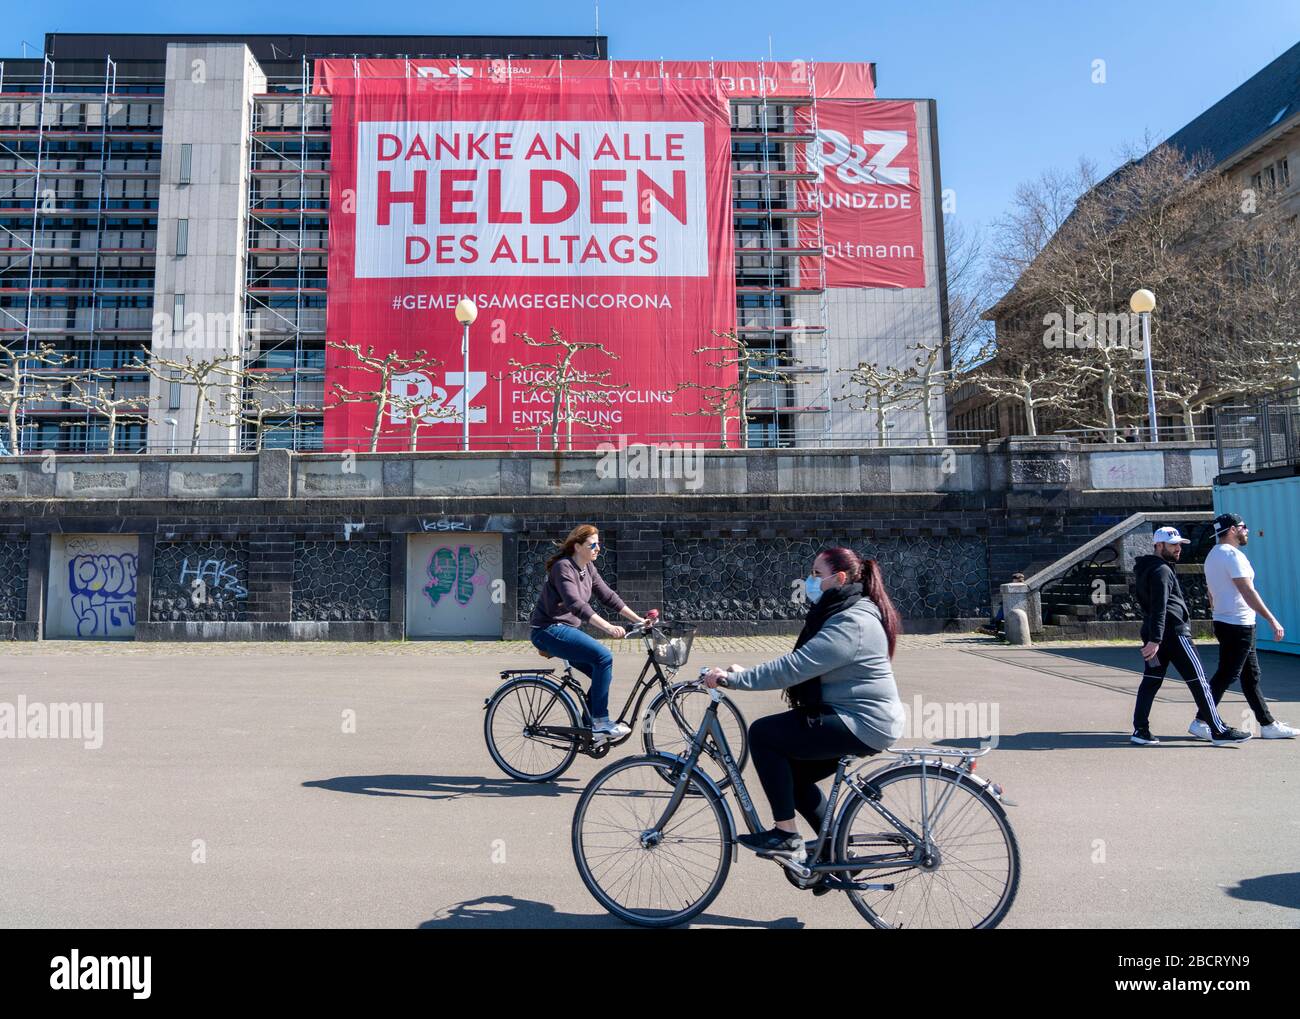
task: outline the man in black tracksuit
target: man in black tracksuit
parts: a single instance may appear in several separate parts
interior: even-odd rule
[[[1244,742],[1250,738],[1249,734],[1225,725],[1218,714],[1210,687],[1191,640],[1190,615],[1173,565],[1179,560],[1183,545],[1191,543],[1172,527],[1162,527],[1153,534],[1155,554],[1139,557],[1135,563],[1135,594],[1143,613],[1142,635],[1142,655],[1146,663],[1135,707],[1131,743],[1150,746],[1160,741],[1150,733],[1149,716],[1152,703],[1162,684],[1169,664],[1173,664],[1190,689],[1202,716],[1210,719],[1211,742],[1220,745]]]

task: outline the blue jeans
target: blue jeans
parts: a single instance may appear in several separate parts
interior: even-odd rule
[[[562,623],[556,623],[544,628],[533,628],[530,638],[534,646],[547,653],[569,661],[573,667],[590,678],[589,708],[593,719],[604,719],[608,717],[608,700],[613,670],[613,657],[609,649],[579,629]]]

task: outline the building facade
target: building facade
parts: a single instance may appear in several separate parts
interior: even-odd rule
[[[0,340],[12,351],[34,354],[47,346],[63,366],[28,365],[55,381],[44,396],[18,405],[17,451],[107,451],[111,419],[114,452],[237,452],[262,444],[309,451],[323,446],[332,97],[312,87],[320,57],[444,60],[453,74],[460,60],[608,60],[604,37],[61,36],[48,36],[42,58],[0,61]],[[764,96],[760,69],[758,93],[732,98],[731,170],[738,335],[789,368],[781,383],[756,386],[749,395],[749,445],[871,445],[875,418],[848,390],[846,372],[862,361],[906,367],[923,347],[944,346],[946,314],[935,103],[914,100],[924,286],[827,289],[820,211],[798,201],[797,188],[816,178],[798,152],[818,140],[816,87],[805,96]],[[219,359],[231,346],[244,352],[237,376],[276,396],[255,421],[222,365],[203,377],[181,365]],[[893,445],[923,437],[925,416],[917,406],[894,411],[888,428]],[[57,382],[60,373],[85,372],[91,393]],[[937,392],[930,408],[944,442],[945,408]]]
[[[1208,109],[1198,115],[1163,141],[1192,160],[1203,161],[1209,172],[1225,176],[1239,186],[1245,203],[1251,191],[1279,192],[1283,211],[1293,218],[1300,210],[1300,187],[1292,173],[1300,157],[1300,44],[1296,44]],[[949,428],[955,430],[990,429],[989,438],[1025,434],[1025,414],[1012,398],[996,399],[969,383],[956,389],[949,405]],[[1001,330],[1025,311],[1016,305],[1014,289],[984,314]],[[1180,417],[1160,417],[1157,424],[1185,437]],[[1064,421],[1048,412],[1038,424],[1040,433],[1051,432]],[[1212,430],[1211,413],[1204,413],[1197,431],[1198,437],[1208,437]],[[1097,439],[1114,438],[1097,433]]]

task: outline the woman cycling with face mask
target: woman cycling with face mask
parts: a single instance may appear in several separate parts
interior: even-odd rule
[[[903,734],[905,719],[891,667],[900,620],[885,590],[878,564],[845,548],[831,548],[818,554],[804,588],[811,606],[792,653],[748,670],[733,665],[731,672],[713,668],[702,676],[710,688],[724,678],[729,688],[744,690],[784,689],[792,710],[758,719],[749,728],[749,744],[753,762],[773,811],[775,827],[763,833],[739,835],[739,841],[764,856],[803,852],[795,814],[801,815],[816,832],[820,830],[825,810],[824,796],[816,783],[834,773],[839,759],[846,755],[868,756],[887,749]]]
[[[530,619],[532,644],[547,655],[563,658],[592,680],[589,701],[593,732],[620,739],[631,731],[627,726],[610,720],[608,716],[608,700],[612,677],[612,653],[602,644],[582,631],[581,627],[585,622],[610,637],[621,638],[626,634],[624,628],[610,623],[596,613],[590,602],[593,593],[618,611],[620,616],[635,623],[645,622],[601,578],[594,564],[600,550],[599,532],[593,525],[585,524],[574,528],[547,563],[547,579]]]

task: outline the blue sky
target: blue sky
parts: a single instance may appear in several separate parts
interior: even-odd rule
[[[956,191],[956,214],[972,226],[989,222],[1005,209],[1016,184],[1052,167],[1068,168],[1085,154],[1106,170],[1117,164],[1119,147],[1149,132],[1158,139],[1169,135],[1300,39],[1300,5],[1293,0],[1258,0],[1250,5],[1199,0],[1082,3],[976,2],[918,3],[894,6],[830,0],[814,3],[602,0],[599,25],[615,58],[759,58],[771,48],[778,59],[867,60],[877,62],[880,96],[933,98],[938,101],[943,184]],[[0,54],[19,56],[24,39],[39,51],[45,32],[133,32],[506,33],[573,34],[593,31],[594,5],[590,0],[482,0],[473,4],[361,4],[339,0],[226,0],[214,5],[136,0],[132,2],[51,0],[38,4],[9,0],[0,31]],[[1105,84],[1093,84],[1093,60],[1105,60]]]

